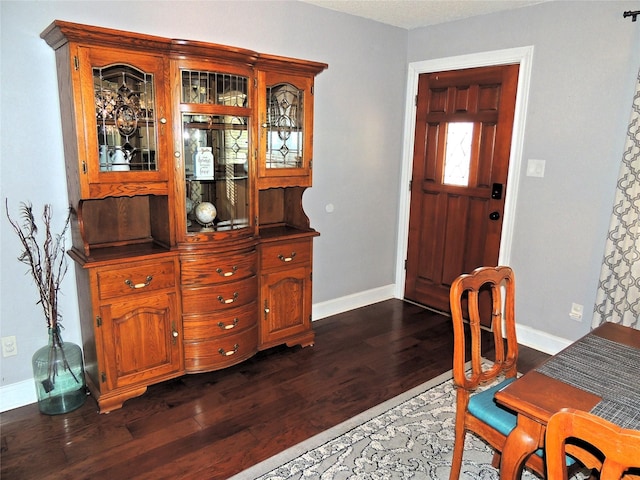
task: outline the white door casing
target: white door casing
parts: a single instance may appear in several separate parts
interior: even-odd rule
[[[505,206],[498,264],[509,266],[520,174],[523,161],[523,148],[526,113],[527,110],[534,46],[516,48],[485,52],[410,63],[408,69],[407,81],[401,180],[399,203],[395,289],[394,296],[400,299],[404,298],[405,276],[405,260],[407,256],[407,249],[410,207],[410,191],[409,187],[412,174],[412,164],[414,144],[416,109],[415,101],[417,93],[419,75],[423,73],[510,64],[519,64],[520,68],[518,82],[508,177],[508,187],[505,197]]]

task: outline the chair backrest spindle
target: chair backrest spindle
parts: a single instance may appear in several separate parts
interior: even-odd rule
[[[495,449],[497,459],[505,443],[507,436],[516,425],[516,415],[497,404],[493,397],[496,391],[510,383],[517,374],[518,347],[515,326],[515,281],[512,269],[506,266],[476,268],[471,274],[463,274],[452,282],[450,293],[450,301],[454,335],[454,350],[453,369],[456,398],[455,440],[449,480],[459,480],[466,432],[470,431],[481,437]],[[531,455],[525,464],[541,476],[544,471],[544,463],[540,455]],[[494,358],[483,359],[483,332],[485,341],[493,341],[494,345],[488,345],[496,351]],[[471,370],[467,375],[466,354],[470,352]],[[493,334],[484,331],[488,325]],[[488,388],[478,389],[481,384]]]
[[[600,480],[617,480],[621,478],[639,478],[640,470],[640,431],[624,429],[591,413],[572,409],[565,409],[552,416],[547,426],[545,444],[548,480],[567,480],[567,472],[564,466],[565,453],[568,445],[572,446],[571,455],[586,464],[591,463],[595,458],[601,463]]]
[[[455,341],[454,349],[454,378],[457,384],[466,389],[474,389],[480,384],[492,380],[502,373],[508,378],[516,375],[518,349],[515,328],[515,283],[513,271],[508,266],[482,267],[469,274],[458,277],[453,283],[451,289],[451,304]],[[482,316],[490,315],[495,353],[494,364],[487,370],[482,369]],[[468,322],[472,372],[469,376],[465,376],[465,353],[467,348],[464,332],[464,324]],[[491,304],[483,305],[481,296],[484,292],[490,296]],[[464,308],[464,302],[459,300],[466,296],[466,312]]]

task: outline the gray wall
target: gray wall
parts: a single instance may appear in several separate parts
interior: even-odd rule
[[[588,319],[579,324],[567,318],[571,302],[583,303],[588,311],[594,300],[598,273],[635,78],[640,62],[640,24],[622,19],[622,11],[637,8],[638,2],[551,2],[524,9],[410,31],[389,26],[297,2],[256,1],[74,2],[1,1],[0,142],[0,199],[8,198],[13,213],[21,200],[30,200],[38,208],[50,202],[58,220],[65,214],[66,195],[54,54],[38,35],[54,18],[170,37],[216,42],[268,53],[325,62],[330,66],[316,80],[314,185],[304,197],[306,213],[322,235],[315,241],[314,304],[326,304],[394,284],[407,62],[530,45],[535,46],[531,92],[525,135],[525,158],[547,159],[546,178],[521,178],[512,260],[518,274],[518,321],[550,334],[573,340],[588,329]],[[16,259],[20,247],[3,214],[0,223],[0,336],[17,335],[19,356],[1,358],[1,393],[22,387],[32,389],[30,357],[46,340],[45,324],[30,277]],[[61,304],[67,340],[80,342],[74,275],[71,271],[65,282]],[[335,206],[332,214],[325,211],[328,204]],[[288,24],[281,24],[286,11]]]
[[[523,159],[545,159],[546,163],[545,178],[526,177],[526,168],[521,169],[511,260],[517,279],[517,322],[553,335],[572,340],[587,332],[590,327],[605,239],[607,233],[618,171],[622,156],[636,79],[640,65],[640,23],[622,17],[623,11],[640,8],[639,2],[593,1],[553,1],[521,9],[410,31],[408,62],[413,62],[516,47],[534,46],[529,103],[524,134]],[[570,319],[568,314],[573,302],[585,305],[582,324]]]
[[[314,186],[305,193],[304,204],[311,223],[322,235],[315,240],[314,302],[324,302],[393,283],[396,217],[397,213],[406,66],[407,31],[298,2],[149,1],[77,2],[17,2],[1,1],[1,142],[0,199],[8,198],[11,211],[16,214],[19,201],[30,200],[39,211],[43,204],[52,203],[55,218],[63,218],[67,202],[54,54],[38,34],[55,19],[65,20],[169,37],[207,41],[250,49],[261,52],[329,63],[329,68],[316,79]],[[4,206],[0,225],[1,243],[0,336],[16,335],[19,355],[2,359],[0,387],[23,381],[32,391],[30,357],[47,340],[44,316],[35,303],[37,294],[29,276],[24,274],[26,267],[16,261],[20,246],[5,217]],[[80,342],[74,275],[71,269],[65,281],[61,306],[66,340]],[[326,213],[326,204],[334,205],[334,213]]]

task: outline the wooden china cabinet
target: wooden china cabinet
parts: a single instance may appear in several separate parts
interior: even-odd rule
[[[75,262],[87,381],[102,413],[120,408],[125,400],[145,393],[148,385],[185,374],[221,369],[245,360],[261,350],[280,344],[308,346],[314,343],[311,321],[312,239],[317,235],[303,209],[302,197],[312,180],[313,79],[327,64],[256,53],[248,50],[195,41],[177,40],[55,20],[40,36],[55,50],[58,75],[69,202],[73,210],[71,256]]]

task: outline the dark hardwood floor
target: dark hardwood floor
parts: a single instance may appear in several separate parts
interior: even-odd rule
[[[449,318],[399,300],[390,300],[313,322],[317,340],[313,347],[279,347],[257,354],[253,359],[231,368],[215,372],[187,376],[150,387],[145,395],[126,402],[123,408],[108,414],[98,414],[95,402],[90,396],[83,408],[62,416],[41,416],[35,404],[1,413],[1,478],[6,480],[31,479],[224,479],[287,448],[451,369],[453,336]],[[519,361],[520,371],[527,371],[546,358],[545,354],[522,346]]]

